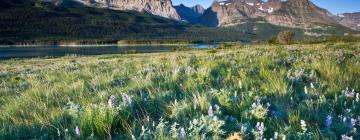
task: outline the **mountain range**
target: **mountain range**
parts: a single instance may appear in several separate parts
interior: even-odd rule
[[[325,9],[321,8],[317,6],[309,0],[267,0],[266,2],[262,0],[216,0],[207,10],[200,5],[189,7],[182,5],[174,6],[171,0],[2,0],[0,3],[0,25],[5,28],[0,29],[0,42],[16,42],[26,40],[37,40],[47,38],[72,38],[88,39],[91,38],[101,38],[122,39],[127,37],[134,38],[186,39],[197,38],[197,40],[203,40],[199,35],[208,37],[208,34],[223,32],[232,29],[224,34],[231,36],[238,33],[242,36],[248,36],[248,41],[255,38],[249,36],[262,34],[273,31],[268,27],[276,27],[278,33],[282,28],[287,29],[302,30],[303,36],[327,36],[335,32],[338,34],[351,33],[358,33],[360,30],[360,13],[349,13],[334,15]],[[218,40],[219,38],[209,36],[208,40]],[[241,37],[230,37],[238,40]],[[98,33],[98,35],[92,35],[91,32]],[[55,27],[62,30],[55,30]]]
[[[335,15],[334,14],[333,19],[335,19],[335,21],[342,25],[350,28],[354,30],[360,31],[360,12],[357,12],[353,13],[346,13]]]
[[[187,7],[183,5],[173,6],[171,0],[75,0],[90,6],[115,9],[118,10],[132,10],[141,12],[144,11],[151,14],[171,19],[184,21],[192,23],[199,23],[205,25],[216,27],[223,26],[229,26],[243,23],[248,21],[265,22],[276,25],[282,26],[308,28],[340,24],[344,26],[349,27],[357,31],[358,29],[356,22],[359,23],[358,14],[342,14],[347,16],[343,18],[335,18],[330,12],[317,6],[309,0],[270,0],[266,1],[260,0],[220,0],[214,1],[210,8],[206,9],[199,5],[192,7]]]

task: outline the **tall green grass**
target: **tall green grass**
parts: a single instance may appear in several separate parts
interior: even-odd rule
[[[106,55],[87,57],[73,56],[51,59],[42,58],[5,60],[0,60],[0,139],[224,139],[235,133],[239,134],[244,139],[268,139],[272,138],[283,139],[339,139],[349,137],[356,139],[360,138],[358,131],[360,119],[360,93],[360,57],[358,44],[337,44],[280,46],[270,46],[232,47],[213,51],[201,50],[194,50],[164,53],[144,54]]]

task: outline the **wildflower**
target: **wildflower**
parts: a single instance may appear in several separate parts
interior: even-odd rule
[[[345,116],[344,117],[343,115],[342,120],[344,123],[347,121],[347,117]]]
[[[182,126],[179,130],[179,137],[180,139],[184,139],[186,137],[186,133],[184,128]]]
[[[279,139],[278,138],[278,132],[275,132],[273,138],[275,140]]]
[[[269,110],[268,109],[270,106],[269,102],[266,106],[260,103],[260,100],[257,100],[257,102],[253,103],[250,109],[250,114],[252,114],[255,118],[262,119],[266,118],[267,115]]]
[[[77,136],[80,136],[80,128],[77,126],[76,125],[75,132]]]
[[[255,127],[255,132],[254,133],[257,140],[261,140],[263,138],[264,130],[265,132],[265,127],[263,122],[259,123],[261,122],[257,122],[256,126]]]
[[[313,90],[315,87],[313,83],[311,81],[310,85]]]
[[[213,116],[214,114],[212,106],[210,106],[208,110],[208,114],[209,116]]]
[[[304,93],[307,94],[308,94],[308,91],[306,85],[304,88]]]
[[[332,123],[332,119],[334,119],[329,115],[328,115],[325,120],[325,125],[326,127],[330,127]]]
[[[227,138],[226,140],[242,140],[240,133],[234,133],[234,134]]]
[[[220,110],[220,106],[216,104],[214,106],[217,112],[218,111]]]
[[[80,104],[76,104],[75,107],[76,110],[80,111],[81,107],[81,105]]]
[[[341,136],[341,140],[353,140],[353,137],[352,136],[342,135]]]
[[[264,123],[263,122],[259,123],[261,122],[257,122],[256,127],[256,131],[260,132],[264,132],[265,130]]]
[[[115,105],[115,96],[113,95],[109,98],[108,103],[109,107],[114,107]]]
[[[248,129],[247,125],[241,125],[241,131],[242,133],[246,133]]]
[[[272,105],[270,103],[266,103],[266,104],[268,108]]]
[[[354,128],[354,127],[356,124],[357,120],[352,118],[350,119],[349,128]]]
[[[123,104],[131,104],[132,102],[131,96],[127,95],[128,94],[123,94],[122,96],[122,100]]]
[[[91,105],[92,108],[96,108],[97,106],[97,104],[93,103]]]
[[[239,81],[239,88],[242,89],[242,83],[243,82]]]
[[[354,88],[351,92],[347,87],[347,89],[342,91],[345,96],[350,98],[354,98],[356,93],[355,94]]]
[[[301,128],[305,134],[306,130],[307,132],[307,127],[306,129],[307,126],[305,121],[303,120],[300,121]]]
[[[171,125],[170,129],[170,133],[172,138],[175,139],[178,137],[178,132],[177,128],[176,128],[178,124],[176,123],[178,122],[175,122]]]

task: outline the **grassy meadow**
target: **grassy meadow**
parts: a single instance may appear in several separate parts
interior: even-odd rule
[[[356,43],[324,43],[322,44],[279,46],[259,45],[234,47],[222,49],[191,50],[162,53],[105,55],[93,56],[70,56],[59,58],[43,58],[0,60],[0,139],[134,139],[138,140],[157,139],[163,140],[172,139],[187,139],[191,140],[210,139],[271,139],[275,140],[322,139],[360,139],[360,95],[360,45]]]

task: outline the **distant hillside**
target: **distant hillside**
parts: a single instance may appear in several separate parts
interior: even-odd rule
[[[186,30],[187,25],[171,20],[160,17],[134,12],[117,11],[113,10],[76,6],[68,7],[55,6],[49,3],[37,1],[16,0],[16,1],[8,0],[10,1],[5,2],[7,8],[0,11],[0,37],[3,42],[15,42],[27,40],[77,39],[107,39],[130,38],[144,38],[156,36],[160,38],[163,36],[174,34],[178,34]]]
[[[360,12],[357,12],[353,13],[346,13],[335,15],[333,17],[336,21],[342,25],[350,28],[354,30],[360,31]]]

